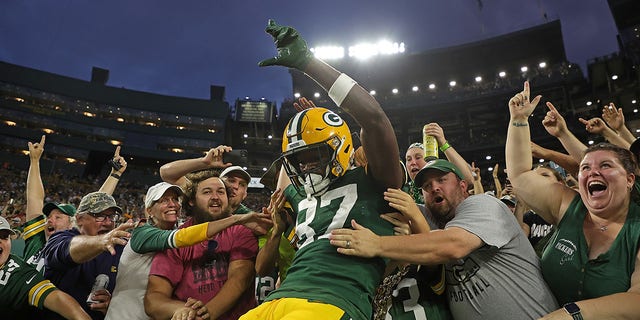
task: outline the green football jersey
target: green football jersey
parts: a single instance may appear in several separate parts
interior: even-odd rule
[[[9,255],[7,262],[0,268],[0,314],[5,315],[13,314],[16,311],[23,310],[28,312],[28,306],[33,306],[43,310],[44,305],[44,301],[49,294],[57,289],[50,281],[46,279],[33,267],[17,256]]]
[[[302,298],[334,305],[342,309],[354,319],[370,319],[372,310],[371,303],[376,289],[382,278],[387,260],[379,258],[361,258],[339,254],[336,248],[330,244],[328,238],[332,230],[343,228],[350,228],[352,219],[379,235],[393,235],[393,225],[379,217],[381,213],[394,212],[383,198],[384,187],[380,186],[361,168],[354,168],[331,184],[328,190],[320,196],[307,198],[303,191],[298,192],[292,185],[285,189],[285,196],[297,215],[296,232],[298,248],[286,279],[279,288],[269,295],[267,301],[279,298]]]
[[[44,257],[42,254],[42,250],[46,243],[45,231],[46,223],[46,219],[44,215],[41,215],[24,223],[24,231],[22,236],[25,241],[25,247],[23,257],[26,262],[36,268],[40,273],[44,275]]]

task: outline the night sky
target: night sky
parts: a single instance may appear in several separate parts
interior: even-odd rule
[[[231,102],[240,97],[265,98],[279,103],[291,95],[291,79],[286,69],[281,67],[259,68],[257,62],[276,53],[272,41],[264,31],[268,19],[273,18],[279,23],[296,27],[308,42],[310,47],[329,44],[347,46],[363,41],[374,42],[382,38],[405,43],[408,54],[475,41],[534,26],[545,22],[545,18],[561,20],[568,60],[581,65],[584,72],[588,59],[617,51],[615,23],[605,0],[465,0],[359,1],[337,0],[308,1],[130,0],[90,1],[82,0],[2,0],[0,6],[0,60],[11,63],[90,81],[92,65],[111,70],[108,85],[161,94],[208,99],[210,84],[226,86],[226,99]]]

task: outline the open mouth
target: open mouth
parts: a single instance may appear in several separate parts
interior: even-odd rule
[[[434,197],[434,202],[437,204],[441,204],[444,200],[445,199],[441,196],[438,196]]]
[[[588,184],[588,190],[589,194],[593,196],[598,195],[605,191],[607,188],[607,186],[603,183],[599,181],[593,181]]]
[[[48,232],[53,233],[55,230],[56,229],[52,226],[48,226],[46,229]]]

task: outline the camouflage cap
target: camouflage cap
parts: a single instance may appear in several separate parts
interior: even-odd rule
[[[86,195],[82,198],[77,210],[78,214],[83,213],[90,213],[95,214],[100,213],[106,210],[111,208],[115,209],[116,213],[122,214],[122,210],[116,203],[114,198],[110,195],[106,193],[102,192],[93,192]]]

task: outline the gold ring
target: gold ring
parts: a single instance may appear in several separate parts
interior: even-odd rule
[[[351,244],[351,242],[352,241],[348,240],[346,242],[346,248],[350,248]]]

